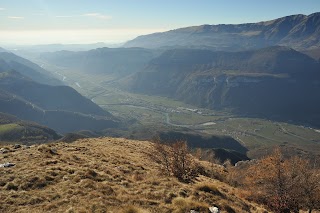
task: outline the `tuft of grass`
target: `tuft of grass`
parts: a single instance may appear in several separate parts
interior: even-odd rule
[[[164,199],[165,203],[168,204],[172,203],[172,200],[178,196],[174,193],[171,192],[167,194]]]
[[[43,145],[39,145],[38,150],[40,152],[44,154],[48,157],[51,157],[51,155],[56,155],[58,154],[56,149],[52,148],[49,147],[49,145],[41,144]]]
[[[126,206],[128,207],[124,207],[121,211],[121,213],[143,213],[143,211],[141,209],[134,206]]]
[[[224,205],[224,210],[229,213],[236,213],[236,212],[231,206],[227,205],[225,207]]]
[[[18,186],[15,184],[11,182],[6,185],[6,190],[12,190],[17,191],[18,190]]]
[[[205,192],[206,193],[210,193],[210,194],[222,197],[225,197],[215,185],[211,183],[209,183],[203,182],[205,183],[200,183],[196,185],[195,189],[199,191]]]
[[[139,173],[140,172],[135,171],[133,175],[132,176],[132,180],[135,181],[143,181],[144,179],[144,175]]]
[[[178,197],[172,200],[174,210],[173,213],[182,213],[189,212],[192,210],[194,210],[200,212],[207,212],[209,207],[210,206],[206,203],[196,201],[186,198]]]
[[[25,180],[20,186],[21,189],[24,190],[39,189],[41,189],[47,186],[50,182],[51,181],[47,180],[43,177],[42,177],[34,176],[36,177],[32,177]]]

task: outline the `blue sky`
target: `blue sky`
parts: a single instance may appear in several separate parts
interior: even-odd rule
[[[287,15],[298,14],[310,14],[316,12],[320,12],[320,0],[211,0],[0,0],[0,39],[1,43],[33,44],[42,43],[90,43],[102,41],[103,42],[122,42],[142,34],[146,34],[184,27],[205,24],[232,24],[254,22],[273,19]]]

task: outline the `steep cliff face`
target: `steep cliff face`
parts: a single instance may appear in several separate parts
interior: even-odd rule
[[[203,75],[196,78],[196,80],[189,79],[183,82],[179,87],[176,93],[178,98],[187,102],[214,109],[228,109],[240,113],[245,114],[270,116],[274,117],[281,116],[288,119],[291,117],[303,117],[303,115],[310,115],[319,113],[317,109],[320,103],[320,96],[317,92],[320,88],[319,80],[302,80],[288,77],[270,76],[266,75],[262,76],[235,76],[221,75],[213,77]]]
[[[189,103],[197,103],[201,106],[216,109],[221,109],[225,107],[230,108],[235,108],[234,103],[243,100],[244,97],[237,96],[231,98],[231,95],[236,91],[242,90],[246,88],[251,88],[256,87],[263,82],[269,80],[270,77],[266,76],[229,76],[225,74],[215,76],[211,75],[198,75],[192,78],[187,78],[179,87],[176,94],[180,98],[185,101]],[[243,94],[247,96],[249,94]],[[235,99],[235,98],[239,100],[237,101]]]

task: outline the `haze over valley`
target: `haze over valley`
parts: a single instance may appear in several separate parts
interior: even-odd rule
[[[320,185],[319,181],[320,139],[320,22],[319,2],[312,1],[312,7],[295,0],[292,9],[284,13],[289,0],[278,4],[281,9],[270,12],[259,10],[261,15],[239,3],[235,3],[240,9],[230,8],[230,18],[218,9],[226,11],[227,4],[207,2],[208,8],[187,1],[180,12],[178,2],[173,2],[165,18],[156,11],[152,16],[145,8],[146,17],[155,17],[148,20],[139,13],[143,9],[130,3],[132,10],[125,8],[119,3],[79,2],[74,11],[69,1],[62,10],[59,4],[45,1],[35,1],[23,11],[17,8],[17,4],[4,1],[0,8],[0,18],[8,20],[3,26],[4,35],[0,35],[0,178],[1,197],[12,191],[15,195],[0,202],[0,212],[193,212],[213,212],[214,207],[223,212],[292,212],[296,210],[320,210]],[[270,178],[263,169],[275,165],[275,158],[283,166],[288,195],[285,208],[273,203],[273,199],[282,199]],[[312,199],[303,197],[306,193],[293,187],[312,182]],[[298,161],[307,169],[310,179],[306,180],[301,171],[293,180],[293,171],[304,170],[292,166]],[[151,1],[137,4],[147,8],[164,9],[169,2],[159,4]],[[190,167],[177,171],[182,154]],[[18,164],[28,159],[32,164],[29,169]],[[18,174],[27,169],[31,175],[23,178]],[[32,199],[25,199],[23,193],[31,193]],[[261,3],[267,8],[273,8],[271,4]],[[195,11],[193,19],[189,17],[190,11]],[[50,198],[50,189],[56,196]],[[78,192],[76,188],[83,188],[83,193]],[[172,188],[180,188],[178,194]],[[92,198],[95,204],[87,203]],[[58,186],[60,191],[54,191]]]

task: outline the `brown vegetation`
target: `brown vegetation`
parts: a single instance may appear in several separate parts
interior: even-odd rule
[[[277,213],[288,213],[292,212],[297,213],[301,210],[308,210],[308,212],[312,212],[314,210],[320,210],[320,171],[310,161],[299,157],[293,157],[285,159],[279,149],[275,149],[273,154],[262,159],[237,168],[230,168],[229,177],[231,183],[244,186],[244,188],[249,189],[249,193],[246,196],[247,198],[267,206],[273,211]],[[237,177],[236,174],[240,174]]]
[[[189,152],[188,147],[186,141],[177,141],[173,143],[164,144],[157,141],[153,143],[153,150],[155,151],[149,154],[151,159],[152,160],[160,165],[160,169],[167,175],[176,177],[179,181],[186,182],[190,182],[198,175],[204,170],[199,163],[196,162]]]
[[[242,193],[238,189],[231,187],[227,184],[215,179],[200,175],[190,183],[181,182],[177,178],[163,174],[158,164],[150,160],[148,155],[156,153],[150,142],[133,141],[124,139],[103,138],[95,139],[82,139],[72,143],[57,143],[32,146],[28,149],[15,149],[10,145],[5,146],[11,151],[0,155],[0,163],[9,162],[15,163],[15,167],[5,168],[0,168],[0,212],[109,212],[188,212],[192,209],[202,212],[206,212],[208,207],[214,205],[224,212],[266,212],[263,208],[242,198]],[[211,163],[197,161],[207,170],[211,170]],[[218,171],[223,171],[222,166],[215,165]]]

